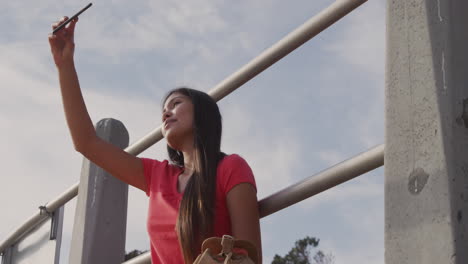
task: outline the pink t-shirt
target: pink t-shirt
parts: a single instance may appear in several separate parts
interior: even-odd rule
[[[178,177],[182,172],[181,168],[171,164],[167,160],[159,161],[145,158],[141,158],[144,168],[144,172],[148,188],[147,193],[149,197],[149,204],[147,225],[151,246],[151,256],[153,264],[179,264],[184,263],[175,228],[176,221],[179,208],[183,193],[179,193],[177,189],[177,183]],[[230,219],[226,201],[227,193],[235,186],[241,183],[249,183],[256,187],[255,180],[251,169],[245,160],[238,155],[232,154],[224,157],[220,162],[217,169],[217,178],[214,229],[214,235],[220,237],[225,234],[232,235]]]

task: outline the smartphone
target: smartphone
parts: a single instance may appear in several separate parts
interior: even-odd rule
[[[59,26],[54,30],[53,29],[53,34],[54,34],[60,30],[73,20],[86,10],[93,5],[90,2],[87,6],[82,9],[77,13],[71,17]]]

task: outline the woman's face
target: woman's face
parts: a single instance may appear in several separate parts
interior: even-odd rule
[[[167,99],[164,104],[162,116],[163,125],[162,126],[162,133],[171,148],[181,151],[181,147],[188,141],[193,141],[193,104],[190,99],[190,98],[180,93],[172,93]]]

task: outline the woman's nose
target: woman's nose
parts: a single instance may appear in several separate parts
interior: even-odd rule
[[[163,113],[163,121],[164,121],[172,115],[170,111],[167,111]]]

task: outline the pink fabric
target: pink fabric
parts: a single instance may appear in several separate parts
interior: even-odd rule
[[[179,167],[169,164],[167,160],[161,162],[153,159],[141,158],[144,168],[144,172],[148,188],[147,193],[150,199],[148,212],[147,227],[150,239],[151,247],[152,264],[177,264],[184,263],[175,229],[176,220],[180,204],[183,194],[177,191],[177,181],[178,177],[182,171]],[[225,157],[220,162],[217,169],[217,178],[215,212],[214,235],[220,237],[225,234],[232,235],[231,226],[226,200],[227,193],[235,186],[241,183],[249,183],[256,187],[255,180],[251,169],[245,160],[238,155],[234,154]]]

